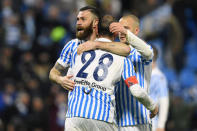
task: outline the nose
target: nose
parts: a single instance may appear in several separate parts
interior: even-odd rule
[[[78,22],[75,24],[80,25],[82,24],[82,23],[80,19],[76,21]]]

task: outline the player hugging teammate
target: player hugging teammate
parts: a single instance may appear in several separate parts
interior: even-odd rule
[[[151,62],[152,55],[151,48],[143,41],[130,31],[129,26],[124,25],[130,21],[132,21],[134,17],[126,16],[121,19],[126,23],[121,24],[114,21],[114,17],[107,15],[101,18],[99,12],[96,8],[87,6],[80,9],[77,18],[77,27],[76,34],[77,38],[72,40],[66,44],[61,53],[60,56],[55,65],[50,72],[50,79],[59,84],[66,89],[69,90],[68,103],[68,109],[66,117],[65,126],[65,131],[87,131],[91,130],[98,131],[133,130],[150,130],[151,126],[150,127],[149,114],[147,109],[151,111],[151,117],[155,116],[158,110],[157,106],[148,95],[147,89],[149,82],[145,82],[145,77],[146,70]],[[115,38],[113,34],[118,32],[120,35],[120,39],[122,43],[115,43],[113,42]],[[89,48],[84,44],[93,44]],[[128,57],[119,56],[124,54],[129,55]],[[81,52],[77,54],[78,48]],[[137,51],[141,49],[143,48],[142,52]],[[125,44],[129,42],[130,46]],[[117,85],[117,91],[114,89]],[[81,44],[86,41],[87,43]],[[94,86],[88,86],[94,84]]]

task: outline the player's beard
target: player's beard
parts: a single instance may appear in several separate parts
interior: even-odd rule
[[[91,35],[93,31],[92,27],[93,23],[92,23],[87,27],[86,28],[77,26],[76,31],[76,37],[81,40],[85,40]]]

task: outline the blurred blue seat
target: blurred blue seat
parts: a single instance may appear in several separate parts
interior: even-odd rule
[[[195,74],[194,70],[190,68],[186,67],[180,72],[179,78],[180,82],[182,88],[189,88],[196,84],[197,83],[195,77],[196,77]]]

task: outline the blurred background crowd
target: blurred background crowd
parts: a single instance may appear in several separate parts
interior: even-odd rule
[[[67,92],[59,86],[49,81],[48,75],[51,68],[55,63],[65,43],[75,37],[75,30],[76,16],[78,9],[86,5],[90,5],[97,6],[103,12],[114,15],[118,20],[124,14],[132,13],[140,18],[141,28],[140,36],[147,42],[156,46],[159,50],[159,54],[158,65],[165,74],[168,80],[170,96],[170,104],[169,115],[166,127],[167,131],[184,131],[197,130],[197,38],[197,0],[1,0],[0,3],[0,130],[17,131],[63,131],[64,125],[67,96]]]

